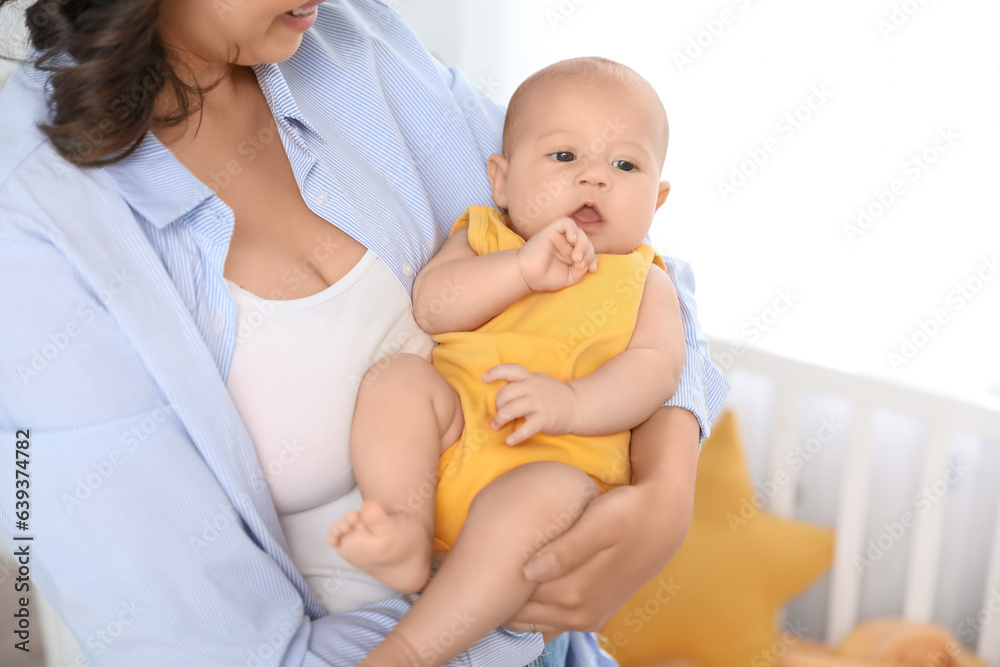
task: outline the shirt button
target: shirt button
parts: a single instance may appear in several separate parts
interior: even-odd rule
[[[407,276],[414,276],[414,270],[412,266],[408,263],[404,263],[402,266],[403,273]]]
[[[221,331],[223,326],[224,320],[223,312],[221,308],[218,308],[216,313],[215,322],[215,332],[217,333]]]
[[[315,203],[319,205],[325,204],[329,199],[329,194],[324,191],[319,191],[316,195],[314,199]]]

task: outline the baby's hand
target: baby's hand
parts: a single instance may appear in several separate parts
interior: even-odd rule
[[[496,413],[490,425],[496,431],[512,420],[521,417],[525,418],[525,423],[505,439],[506,445],[517,445],[540,432],[552,435],[561,435],[572,432],[576,405],[576,395],[569,385],[546,374],[538,372],[531,372],[519,364],[507,363],[494,366],[481,377],[487,383],[505,379],[508,384],[501,388],[496,397]]]
[[[522,275],[531,291],[551,291],[560,289],[577,283],[588,270],[592,272],[597,271],[597,258],[591,241],[572,219],[564,216],[557,219],[533,235],[518,252],[518,260]]]

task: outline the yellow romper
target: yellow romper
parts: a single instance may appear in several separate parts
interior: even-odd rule
[[[438,344],[432,351],[432,362],[459,394],[465,422],[462,434],[440,457],[435,520],[435,549],[451,549],[477,492],[494,479],[519,465],[536,461],[554,461],[567,463],[587,473],[603,491],[630,482],[629,449],[630,431],[595,437],[571,435],[551,436],[540,432],[517,446],[506,446],[504,439],[525,421],[518,418],[495,432],[488,424],[495,413],[495,396],[506,382],[485,383],[480,376],[498,363],[519,363],[532,372],[542,372],[565,382],[591,373],[612,357],[626,349],[634,328],[647,272],[653,260],[665,270],[663,259],[645,242],[628,255],[598,254],[598,272],[585,274],[578,284],[555,291],[536,292],[526,295],[474,331],[445,333],[432,336]],[[500,210],[485,206],[471,206],[454,224],[450,234],[468,226],[469,243],[478,255],[521,247],[526,242],[506,225],[510,218]]]

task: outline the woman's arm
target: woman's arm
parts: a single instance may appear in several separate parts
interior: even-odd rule
[[[594,500],[572,528],[541,551],[525,568],[525,576],[541,582],[530,600],[507,626],[514,630],[530,630],[532,623],[538,631],[596,630],[603,626],[624,602],[671,559],[683,542],[691,522],[699,438],[699,423],[692,413],[680,407],[663,407],[648,420],[632,430],[631,455],[633,485],[615,488]]]

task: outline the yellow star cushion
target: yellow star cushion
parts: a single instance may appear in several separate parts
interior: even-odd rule
[[[785,604],[819,577],[832,563],[833,531],[797,521],[786,520],[758,509],[752,502],[752,487],[735,416],[727,411],[717,422],[702,449],[698,465],[692,525],[685,542],[671,562],[632,597],[602,629],[604,647],[625,667],[670,656],[687,658],[705,667],[731,667],[751,664],[756,657],[760,664],[774,664],[769,650],[778,642],[780,648],[782,631],[776,627],[776,614]]]

